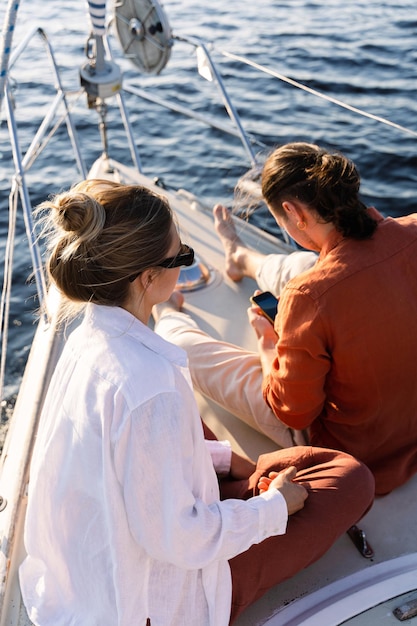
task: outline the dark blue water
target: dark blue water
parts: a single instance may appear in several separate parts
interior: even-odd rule
[[[227,61],[219,54],[223,50],[241,55],[330,96],[417,132],[416,80],[417,76],[417,15],[414,0],[381,1],[377,0],[263,0],[256,2],[213,0],[203,3],[196,0],[167,0],[164,5],[174,35],[197,36],[212,44],[212,51],[245,126],[265,146],[296,140],[311,141],[340,150],[357,162],[363,181],[363,199],[388,215],[401,215],[416,211],[417,137],[366,118],[267,76],[258,76],[254,70],[236,61]],[[231,138],[225,146],[220,133],[180,118],[149,103],[137,104],[128,99],[145,173],[161,177],[167,185],[184,187],[200,196],[210,205],[219,200],[231,205],[234,184],[250,165],[238,141]],[[33,25],[41,25],[49,35],[57,56],[66,89],[78,90],[79,68],[85,61],[84,48],[89,29],[84,0],[58,1],[22,0],[14,40],[16,44]],[[122,63],[127,79],[162,96],[191,104],[195,111],[217,113],[221,108],[215,87],[194,73],[195,59],[191,48],[175,42],[169,64],[159,76],[141,76],[127,63]],[[33,309],[37,307],[33,285],[25,283],[31,268],[22,219],[19,214],[16,246],[7,388],[8,396],[14,392],[26,359],[34,327]],[[34,122],[39,120],[52,90],[41,44],[34,43],[12,75],[24,83],[16,90],[16,115],[23,125],[22,152],[28,146]],[[80,178],[72,160],[65,134],[59,132],[28,175],[32,188],[32,203],[37,204],[48,194],[67,187]],[[7,229],[8,188],[11,172],[11,152],[3,122],[0,128],[0,254],[3,258]],[[96,121],[95,112],[87,111],[83,97],[73,110],[88,167],[101,152],[99,132],[88,124]],[[108,136],[110,155],[130,163],[119,114],[109,105],[108,118],[114,129]],[[271,230],[274,224],[263,214],[257,218],[262,227]]]

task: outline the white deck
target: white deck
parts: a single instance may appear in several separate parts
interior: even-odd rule
[[[364,559],[346,534],[320,560],[290,580],[271,590],[236,622],[237,626],[254,626],[258,624],[328,626],[344,623],[358,625],[400,624],[392,614],[392,608],[404,603],[406,599],[390,600],[397,596],[417,598],[417,476],[407,484],[385,497],[377,499],[373,507],[360,524],[375,552],[374,559]],[[27,471],[24,450],[22,460],[22,440],[27,432],[27,451],[31,444],[31,423],[35,424],[37,409],[42,404],[44,388],[34,389],[32,373],[44,370],[47,382],[59,353],[60,340],[51,344],[54,335],[48,328],[38,332],[30,359],[28,374],[6,445],[0,482],[0,494],[8,498],[8,505],[0,514],[0,533],[7,529],[14,515],[15,535],[4,534],[0,557],[1,572],[8,572],[9,581],[5,588],[4,609],[1,614],[0,626],[13,626],[27,624],[27,617],[21,607],[16,575],[17,568],[24,554],[21,535],[25,505],[25,490]],[[179,217],[182,236],[210,266],[213,278],[207,287],[186,295],[186,308],[205,330],[251,349],[256,349],[254,334],[248,323],[246,311],[255,283],[247,279],[237,284],[224,277],[222,248],[213,229],[211,213],[198,211],[198,202],[190,198],[195,210],[190,210],[188,195],[167,195]],[[201,415],[219,438],[229,438],[236,449],[255,459],[260,453],[273,450],[274,444],[229,414],[199,397]],[[265,252],[277,251],[278,241],[242,223],[240,235],[251,245]],[[117,177],[123,182],[150,182],[126,168],[119,167]],[[104,177],[103,170],[94,170],[91,176]],[[229,314],[230,308],[222,303],[233,305],[233,320]],[[371,610],[352,621],[352,616]],[[417,617],[405,623],[415,625]],[[44,361],[51,350],[52,359]],[[381,604],[388,599],[388,605]]]

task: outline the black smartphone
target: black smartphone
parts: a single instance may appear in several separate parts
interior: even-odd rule
[[[267,291],[251,297],[250,301],[255,304],[261,309],[264,316],[273,324],[277,313],[278,305],[278,300],[271,292]]]

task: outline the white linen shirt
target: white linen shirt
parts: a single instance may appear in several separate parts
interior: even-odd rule
[[[282,495],[275,489],[247,501],[233,500],[219,501],[218,481],[205,443],[201,422],[191,383],[184,350],[170,344],[123,309],[88,304],[82,324],[70,335],[53,377],[45,403],[31,467],[25,534],[26,558],[20,569],[20,581],[24,600],[30,619],[39,626],[145,626],[148,616],[153,626],[181,625],[218,626],[228,625],[231,605],[231,575],[227,560],[269,536],[285,532],[288,512]]]

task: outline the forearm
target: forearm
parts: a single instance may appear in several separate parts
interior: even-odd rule
[[[264,399],[277,418],[291,429],[302,430],[308,428],[311,424],[321,413],[325,399],[323,385],[317,385],[317,379],[306,377],[303,381],[302,370],[295,367],[291,369],[291,378],[285,377],[276,367],[274,362],[268,375],[264,377],[262,391]],[[288,373],[288,362],[285,368]]]

